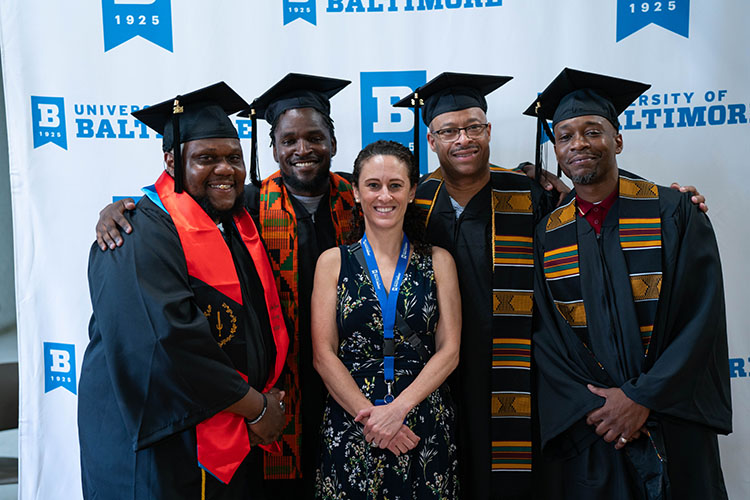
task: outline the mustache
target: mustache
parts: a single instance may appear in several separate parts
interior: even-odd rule
[[[317,155],[315,154],[311,154],[303,157],[293,157],[288,160],[288,164],[292,164],[300,162],[309,162],[307,161],[320,162],[321,158]]]
[[[452,149],[450,150],[451,154],[457,153],[463,151],[476,151],[478,148],[475,146],[459,146]]]

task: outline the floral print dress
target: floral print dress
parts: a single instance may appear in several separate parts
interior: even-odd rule
[[[458,497],[457,463],[454,433],[454,407],[445,384],[409,412],[405,422],[420,438],[418,446],[397,458],[391,451],[374,447],[365,441],[363,427],[330,396],[327,401],[322,426],[321,460],[316,475],[316,497],[323,499],[384,499],[393,500],[454,499]],[[346,246],[341,246],[341,266],[337,290],[337,322],[339,334],[339,356],[366,397],[372,401],[383,398],[386,393],[383,370],[383,330],[381,309],[368,272],[360,266],[352,250]],[[434,336],[439,316],[431,256],[412,253],[399,293],[397,309],[414,332],[418,333],[430,356],[434,351]],[[419,373],[425,362],[397,328],[394,332],[395,348],[395,396],[409,385]]]

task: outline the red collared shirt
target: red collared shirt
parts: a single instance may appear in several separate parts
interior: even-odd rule
[[[578,214],[589,222],[589,223],[595,231],[597,235],[601,232],[602,225],[610,208],[611,208],[618,196],[619,191],[616,187],[605,199],[600,202],[596,203],[589,202],[582,199],[576,194],[576,201]]]

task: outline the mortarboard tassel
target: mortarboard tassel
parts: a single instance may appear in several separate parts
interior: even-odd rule
[[[535,178],[537,182],[541,185],[542,182],[541,179],[543,167],[542,166],[542,126],[541,122],[543,121],[542,118],[538,118],[537,122],[535,144]]]
[[[546,120],[541,120],[541,123],[544,129],[544,131],[550,141],[554,146],[555,143],[555,139],[554,135],[549,126]],[[557,169],[557,178],[561,177],[561,168],[558,162]]]
[[[260,188],[261,184],[259,177],[259,170],[257,154],[257,117],[255,108],[251,108],[250,112],[252,136],[251,137],[251,147],[250,170],[250,175],[252,184]]]
[[[537,102],[535,109],[537,116],[536,146],[535,155],[535,177],[541,185],[541,176],[543,168],[542,163],[542,151],[543,139],[542,134],[544,133],[548,138],[552,144],[555,144],[555,138],[546,120],[538,113],[541,106],[541,102]],[[559,164],[558,163],[557,176],[560,177],[561,171]]]
[[[180,104],[180,100],[181,96],[177,96],[174,101],[172,117],[173,131],[173,147],[172,145],[174,161],[174,180],[175,182],[174,193],[182,193],[184,189],[184,169],[181,152],[181,141],[179,123],[179,114],[183,113],[184,109]]]
[[[421,171],[420,164],[419,150],[420,128],[420,106],[424,104],[419,98],[416,91],[412,100],[412,105],[414,108],[414,137],[413,142],[414,146],[413,153],[415,164],[418,170]]]

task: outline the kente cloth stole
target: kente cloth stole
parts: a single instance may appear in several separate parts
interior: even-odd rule
[[[261,234],[266,245],[274,274],[282,308],[286,316],[294,325],[293,338],[287,360],[287,368],[281,382],[286,391],[286,413],[290,420],[281,437],[283,453],[273,456],[266,454],[264,458],[264,478],[269,479],[290,479],[303,477],[300,466],[301,409],[299,368],[298,273],[298,251],[297,224],[294,209],[279,171],[263,181],[261,185],[259,215]],[[351,212],[354,202],[351,184],[339,175],[330,172],[330,212],[336,234],[337,245],[343,244],[343,238],[351,229]]]
[[[621,170],[619,181],[619,236],[627,267],[645,356],[648,354],[662,282],[661,261],[661,221],[657,186],[633,175],[626,178]],[[546,227],[546,248],[544,254],[544,271],[556,308],[584,344],[588,346],[590,342],[580,280],[579,257],[576,221],[579,217],[574,197],[567,205],[558,208],[550,214]]]
[[[492,472],[531,472],[531,428],[530,367],[534,269],[533,250],[534,213],[529,179],[522,173],[490,165],[492,194],[491,198],[492,228],[489,244],[492,250],[493,262],[487,270],[493,275],[492,306],[492,340],[491,377],[491,413],[488,417],[491,426]],[[439,168],[422,183],[415,203],[427,212],[427,225],[429,225],[433,207],[443,185],[442,170]]]
[[[188,193],[174,193],[174,179],[164,171],[156,183],[155,189],[164,208],[174,222],[184,253],[189,275],[207,284],[238,304],[243,304],[241,289],[231,252],[225,242],[220,230],[214,222]],[[228,483],[250,450],[248,431],[243,417],[234,413],[223,411],[202,422],[196,428],[198,461],[200,466],[224,483]],[[252,259],[264,289],[264,297],[277,353],[273,370],[266,382],[264,390],[271,389],[282,371],[288,345],[288,336],[269,261],[254,224],[245,209],[234,217],[234,223]],[[273,452],[279,451],[278,443],[262,447]],[[241,374],[246,381],[247,377]]]

